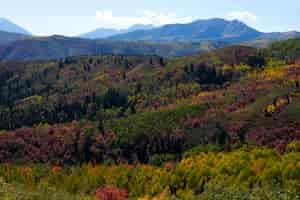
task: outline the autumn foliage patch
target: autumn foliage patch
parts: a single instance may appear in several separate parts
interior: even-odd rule
[[[128,196],[128,194],[125,190],[119,189],[115,187],[109,186],[111,187],[106,187],[100,188],[96,191],[95,196],[97,200],[126,200]]]

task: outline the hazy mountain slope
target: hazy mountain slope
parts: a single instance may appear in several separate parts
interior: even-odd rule
[[[86,39],[101,39],[109,37],[120,34],[131,32],[139,30],[148,30],[154,28],[152,25],[148,25],[138,24],[132,26],[127,29],[117,30],[119,29],[114,29],[100,28],[90,32],[82,34],[83,35],[78,36],[78,37]]]
[[[132,40],[143,40],[166,41],[191,41],[216,40],[220,40],[232,42],[239,42],[247,40],[251,40],[259,37],[262,33],[256,30],[237,20],[229,21],[223,19],[219,19],[214,19],[204,20],[200,20],[187,24],[175,24],[167,25],[157,28],[149,30],[144,30],[136,31],[111,37],[111,39]]]
[[[89,39],[99,39],[108,37],[118,34],[120,34],[119,30],[114,29],[110,29],[101,28],[97,29],[87,33],[85,33],[79,36],[80,38]]]
[[[284,40],[297,37],[300,37],[300,33],[296,31],[284,32],[279,32],[267,33],[261,32],[255,29],[250,27],[242,22],[237,20],[230,21],[216,18],[217,19],[200,20],[187,24],[175,24],[167,25],[149,30],[140,30],[114,36],[109,39],[122,40],[140,40],[163,41],[184,41],[188,42],[211,41],[223,41],[229,43],[242,43],[253,46],[260,47],[265,47],[272,42],[280,40]]]
[[[0,18],[0,30],[3,31],[13,33],[17,33],[26,35],[30,35],[32,34],[20,26],[12,22],[7,19],[3,18]]]
[[[150,30],[156,27],[152,26],[154,25],[148,24],[149,25],[145,24],[137,24],[133,25],[127,29],[123,29],[123,31],[131,32],[139,30]]]
[[[13,33],[6,32],[4,31],[0,31],[0,45],[6,45],[17,40],[22,39],[28,38],[29,36],[21,34]]]

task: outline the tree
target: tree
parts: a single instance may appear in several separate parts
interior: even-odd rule
[[[61,59],[58,64],[58,67],[60,70],[64,68],[64,63]]]
[[[165,66],[165,63],[163,58],[160,58],[159,60],[160,66]]]
[[[252,67],[258,68],[262,68],[266,63],[266,61],[264,57],[260,55],[253,55],[255,56],[250,56],[248,59],[247,64],[251,66]]]
[[[97,112],[97,118],[98,124],[98,128],[103,135],[105,133],[104,126],[104,120],[102,108],[101,110]]]
[[[127,106],[128,102],[126,93],[123,92],[119,90],[112,88],[110,88],[105,94],[103,98],[103,104],[104,108],[108,108],[117,107]]]

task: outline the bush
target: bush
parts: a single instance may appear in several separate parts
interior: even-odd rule
[[[151,165],[158,166],[163,166],[164,163],[169,162],[173,162],[177,160],[178,159],[178,155],[174,154],[156,154],[150,157],[150,161],[149,161]]]
[[[286,152],[300,152],[300,141],[296,141],[289,143],[286,148]]]
[[[127,199],[128,195],[128,193],[124,190],[119,189],[114,187],[103,187],[105,188],[101,188],[96,191],[95,196],[97,200],[123,200]]]
[[[193,156],[197,155],[201,153],[215,152],[219,152],[223,150],[223,148],[222,147],[217,145],[210,144],[205,146],[203,145],[197,146],[185,152],[183,155],[184,158]]]
[[[0,197],[3,197],[3,189],[16,192],[9,193],[9,195],[16,195],[23,194],[25,200],[54,199],[70,199],[81,200],[86,198],[84,194],[93,196],[99,199],[115,200],[129,198],[135,199],[139,197],[145,197],[145,199],[172,199],[219,200],[230,200],[234,199],[257,200],[272,199],[276,200],[295,199],[299,191],[300,169],[300,154],[296,152],[288,153],[282,155],[273,150],[267,149],[248,149],[231,152],[203,153],[185,158],[176,164],[168,162],[163,167],[156,167],[149,165],[88,165],[59,168],[35,165],[31,167],[26,167],[4,164],[0,166],[0,177],[4,178],[0,186]],[[24,186],[22,187],[16,187],[10,184],[16,184]]]

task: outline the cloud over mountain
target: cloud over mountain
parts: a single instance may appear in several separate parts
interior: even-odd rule
[[[166,13],[158,12],[147,10],[142,11],[142,12],[135,16],[118,16],[114,15],[113,11],[109,10],[103,10],[105,11],[100,11],[96,12],[95,18],[99,26],[105,28],[117,28],[122,29],[127,28],[135,24],[152,24],[156,26],[159,26],[167,24],[180,23],[186,23],[190,22],[194,19],[193,18],[188,16],[178,16],[177,14],[171,13]]]
[[[230,20],[234,20],[235,19],[240,20],[248,24],[252,25],[257,23],[259,18],[258,16],[253,13],[252,13],[248,11],[232,11],[227,14],[226,18]]]

